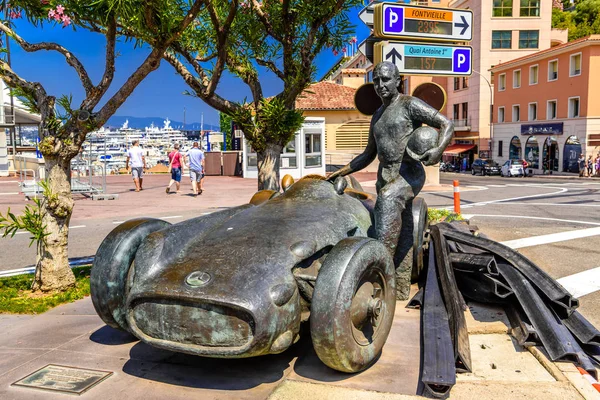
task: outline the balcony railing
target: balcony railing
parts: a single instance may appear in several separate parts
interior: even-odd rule
[[[455,128],[470,128],[471,125],[470,118],[466,119],[452,119],[452,121],[454,124]]]

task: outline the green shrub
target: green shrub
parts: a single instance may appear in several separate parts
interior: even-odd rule
[[[464,219],[461,215],[446,209],[440,209],[428,208],[428,216],[430,223],[451,222],[457,220],[462,220]]]

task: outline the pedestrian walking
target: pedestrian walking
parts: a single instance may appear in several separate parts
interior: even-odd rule
[[[585,173],[586,167],[585,155],[581,154],[578,160],[578,163],[579,177],[583,177]]]
[[[202,194],[203,190],[202,185],[202,180],[204,176],[204,170],[205,160],[204,153],[199,147],[199,143],[194,141],[192,149],[188,152],[187,157],[188,162],[190,171],[190,175],[194,196],[197,196],[198,194]]]
[[[183,169],[185,165],[184,162],[183,157],[179,151],[180,147],[180,144],[175,144],[172,152],[168,154],[169,162],[169,171],[171,174],[171,179],[166,189],[166,193],[169,194],[171,187],[174,182],[176,185],[176,192],[180,194],[180,185]]]
[[[592,177],[593,171],[593,164],[592,157],[591,154],[588,158],[587,163],[587,167],[588,177]]]
[[[600,153],[598,153],[596,159],[596,176],[599,176],[600,178]]]
[[[139,147],[139,140],[134,140],[132,143],[132,147],[128,150],[127,155],[126,163],[128,171],[131,168],[132,177],[136,187],[135,191],[138,192],[143,190],[143,175],[146,168],[146,163],[145,158],[143,154],[143,150]]]

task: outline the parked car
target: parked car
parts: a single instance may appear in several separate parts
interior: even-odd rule
[[[519,176],[524,177],[525,173],[523,167],[522,161],[514,159],[513,160],[509,160],[504,163],[501,169],[501,176],[506,177]]]
[[[472,175],[480,174],[481,176],[488,175],[501,175],[501,168],[499,164],[494,161],[490,159],[478,159],[473,162],[472,167]]]
[[[450,162],[440,162],[440,171],[443,172],[459,172],[459,167]]]
[[[283,352],[299,339],[301,321],[309,318],[311,339],[318,357],[329,367],[344,372],[357,372],[367,368],[376,361],[391,329],[396,301],[394,260],[382,243],[366,236],[372,228],[375,195],[363,192],[355,179],[350,189],[346,180],[340,178],[333,184],[320,178],[306,177],[295,182],[287,175],[282,182],[284,193],[267,190],[258,191],[248,204],[198,217],[173,225],[166,221],[148,218],[130,220],[116,227],[103,241],[95,257],[90,280],[92,301],[97,312],[107,325],[129,332],[150,345],[169,350],[202,356],[224,358],[242,358]],[[422,198],[416,198],[412,205],[413,224],[411,237],[413,268],[421,268],[423,236],[427,219],[427,208]]]

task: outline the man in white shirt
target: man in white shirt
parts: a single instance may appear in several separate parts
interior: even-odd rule
[[[136,192],[143,190],[142,184],[143,180],[143,173],[146,168],[145,158],[143,154],[143,150],[139,146],[139,140],[134,140],[132,143],[132,147],[128,150],[126,163],[128,169],[131,168],[132,175],[136,188]]]

